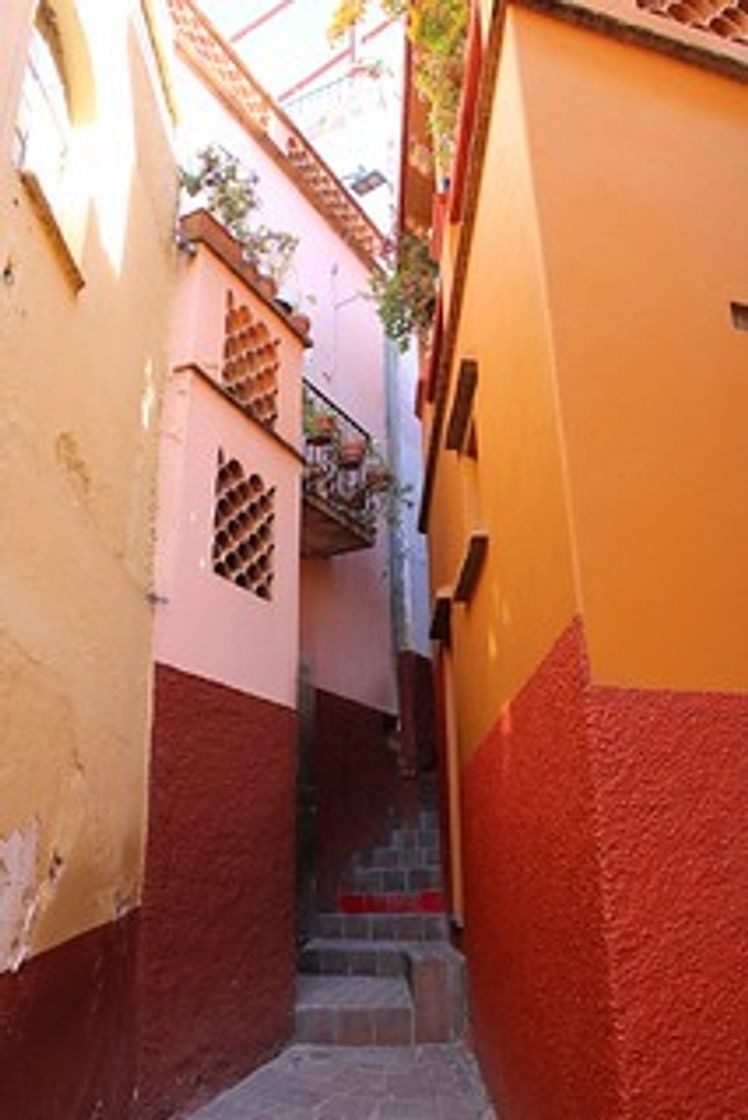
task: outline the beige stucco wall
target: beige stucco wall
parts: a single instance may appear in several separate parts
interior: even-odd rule
[[[72,67],[87,54],[89,105],[75,130],[71,160],[69,241],[86,285],[76,293],[62,255],[12,162],[11,144],[33,2],[5,0],[0,38],[0,105],[3,111],[0,154],[0,447],[0,790],[0,971],[17,966],[22,958],[115,917],[136,903],[139,891],[144,818],[150,679],[152,533],[158,393],[165,369],[165,333],[174,259],[172,235],[175,178],[168,117],[140,7],[134,0],[61,0],[62,26],[73,17],[79,37],[68,55]]]

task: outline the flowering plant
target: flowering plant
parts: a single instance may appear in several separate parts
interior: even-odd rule
[[[246,170],[237,157],[219,145],[211,145],[196,153],[197,169],[193,172],[184,169],[180,170],[180,185],[189,197],[204,195],[207,210],[216,217],[243,248],[246,257],[261,271],[270,275],[277,284],[281,283],[289,268],[299,239],[288,232],[273,230],[262,224],[253,227],[249,216],[262,208],[257,188],[260,179],[255,172]]]
[[[413,49],[414,84],[429,106],[429,124],[437,170],[441,178],[448,175],[452,158],[462,82],[464,54],[469,15],[468,0],[378,0],[383,11],[392,17],[406,16],[406,33]],[[327,31],[331,41],[335,42],[364,18],[370,5],[370,0],[339,0]]]
[[[431,258],[427,241],[410,233],[403,233],[391,251],[391,263],[389,268],[372,274],[370,285],[386,335],[398,343],[401,353],[406,351],[414,333],[420,340],[425,338],[431,326],[436,306],[436,285],[439,267]]]

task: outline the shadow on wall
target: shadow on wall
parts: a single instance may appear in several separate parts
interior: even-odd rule
[[[317,904],[323,910],[337,910],[337,885],[340,874],[349,858],[355,851],[385,837],[398,800],[399,782],[398,758],[392,742],[392,717],[348,699],[318,690],[315,702],[315,720],[312,763],[317,799],[316,843],[317,859]]]

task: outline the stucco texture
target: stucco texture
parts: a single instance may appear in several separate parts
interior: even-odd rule
[[[465,937],[476,1048],[488,1083],[506,1120],[609,1120],[620,1115],[608,973],[596,849],[594,797],[587,754],[584,699],[586,672],[581,624],[567,630],[471,757],[462,771]]]
[[[748,697],[592,687],[588,700],[589,727],[600,828],[600,858],[622,1077],[627,1087],[631,1117],[688,1117],[697,1120],[741,1120],[748,1115],[748,841],[743,823],[748,792]]]
[[[133,4],[60,4],[64,52],[75,97],[66,181],[71,203],[59,217],[85,286],[75,291],[57,238],[10,159],[34,3],[15,0],[3,5],[0,45],[0,254],[0,333],[2,340],[0,387],[0,501],[3,537],[0,543],[0,842],[36,832],[35,866],[24,904],[6,908],[8,898],[22,899],[23,891],[0,892],[0,925],[23,931],[23,956],[38,953],[92,928],[109,923],[138,902],[142,856],[150,690],[151,574],[158,390],[164,373],[166,322],[174,259],[171,236],[176,170],[157,85],[144,57],[149,48]],[[0,973],[16,961],[16,952],[0,957]]]
[[[35,957],[19,973],[0,976],[0,1119],[5,1120],[87,1120],[94,1117],[118,1120],[130,1115],[135,1071],[135,969],[138,915],[136,910],[120,920],[95,929]]]
[[[477,1046],[489,1081],[511,1120],[588,1120],[680,1117],[696,1120],[742,1120],[748,1113],[748,1009],[743,981],[748,965],[746,872],[748,845],[738,824],[748,789],[748,764],[744,748],[748,727],[748,699],[729,695],[607,688],[590,684],[584,630],[579,619],[566,630],[463,769],[466,938]]]
[[[387,835],[399,788],[397,757],[387,740],[385,714],[344,697],[318,690],[315,695],[314,734],[311,763],[316,800],[315,835],[317,898],[322,909],[337,909],[339,877],[351,854]]]
[[[160,664],[157,669],[149,828],[141,931],[140,1008],[142,1025],[139,1074],[143,1118],[165,1117],[238,1079],[278,1049],[290,1035],[294,972],[293,905],[293,862],[296,714],[288,709]]]

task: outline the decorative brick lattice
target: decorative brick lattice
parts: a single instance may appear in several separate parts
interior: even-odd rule
[[[667,0],[637,0],[638,6],[652,14],[664,17],[696,30],[706,31],[726,40],[748,45],[748,0]]]
[[[260,129],[266,130],[270,115],[270,106],[267,96],[253,81],[239,60],[219,38],[205,16],[188,0],[168,0],[169,11],[174,22],[179,44],[195,64],[214,78]]]
[[[348,196],[333,175],[329,173],[321,163],[315,153],[298,138],[290,136],[287,142],[287,156],[304,182],[315,194],[327,209],[346,231],[347,239],[361,245],[365,252],[371,255],[381,253],[383,246],[381,240],[371,228],[367,222],[353,207]]]
[[[212,559],[215,573],[267,600],[272,599],[275,503],[275,488],[265,486],[261,477],[257,473],[246,474],[241,464],[235,459],[225,459],[223,452],[219,452],[215,491],[216,497]]]
[[[229,290],[227,297],[225,320],[224,362],[222,369],[222,379],[227,392],[238,402],[245,413],[273,429],[278,419],[278,403],[279,339],[273,339],[266,324],[252,315],[248,306],[236,304],[233,293]]]

